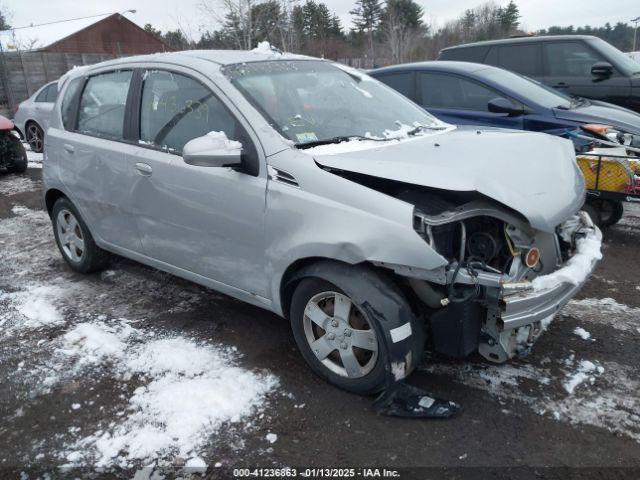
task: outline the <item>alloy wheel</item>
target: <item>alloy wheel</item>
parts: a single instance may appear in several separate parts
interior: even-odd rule
[[[40,152],[43,147],[43,137],[41,129],[36,124],[32,123],[27,127],[27,142],[31,148],[35,152]]]
[[[343,377],[352,378],[360,378],[371,372],[375,366],[378,356],[378,340],[375,331],[365,315],[358,306],[354,304],[348,296],[335,292],[322,292],[312,297],[305,306],[303,325],[306,339],[313,353],[324,366],[333,372]]]
[[[85,243],[81,228],[75,216],[68,209],[63,209],[58,212],[56,224],[58,237],[64,253],[72,262],[79,263],[82,259],[85,249]]]

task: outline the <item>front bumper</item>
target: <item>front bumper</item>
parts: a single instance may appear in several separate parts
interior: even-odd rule
[[[559,270],[530,282],[514,285],[503,285],[500,289],[498,307],[493,313],[490,309],[485,323],[479,350],[484,357],[492,361],[501,362],[520,354],[527,352],[563,306],[571,300],[582,287],[600,259],[601,232],[594,226],[588,217],[581,216],[581,225],[576,226],[576,232],[583,237],[577,240],[576,253]]]

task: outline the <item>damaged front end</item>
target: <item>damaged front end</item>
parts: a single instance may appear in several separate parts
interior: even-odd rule
[[[578,212],[551,232],[535,230],[518,213],[481,198],[457,205],[444,202],[428,194],[405,194],[398,197],[415,205],[414,228],[430,247],[449,261],[448,265],[434,270],[424,270],[388,264],[379,264],[406,278],[408,284],[424,306],[429,320],[432,348],[437,352],[460,359],[476,351],[492,362],[504,362],[516,355],[525,355],[559,310],[577,293],[600,258],[601,234],[584,212]]]

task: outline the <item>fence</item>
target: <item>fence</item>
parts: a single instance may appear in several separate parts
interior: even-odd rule
[[[118,55],[103,53],[67,53],[37,51],[0,53],[0,114],[11,118],[19,103],[29,97],[42,86],[47,83],[56,80],[62,75],[75,66],[88,65],[117,57]]]

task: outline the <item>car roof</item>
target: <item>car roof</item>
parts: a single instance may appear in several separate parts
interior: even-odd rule
[[[458,61],[442,61],[429,61],[409,63],[380,68],[369,72],[374,76],[378,74],[407,71],[422,70],[462,73],[476,73],[483,70],[498,69],[497,67],[477,63]]]
[[[78,74],[83,74],[92,70],[104,67],[146,62],[170,63],[188,66],[193,66],[201,61],[207,61],[219,67],[233,64],[266,61],[289,60],[322,60],[317,58],[275,51],[266,51],[262,48],[252,50],[191,50],[122,57],[94,64],[85,68],[76,68],[77,72],[71,71],[71,76]]]
[[[595,40],[597,37],[586,35],[552,35],[550,36],[528,36],[518,37],[496,40],[489,40],[453,46],[442,49],[442,51],[453,50],[461,48],[466,48],[480,46],[487,46],[507,44],[527,43],[534,41],[548,42],[562,40]]]

